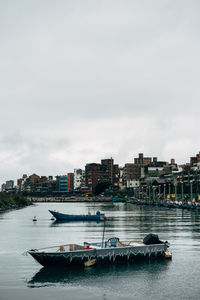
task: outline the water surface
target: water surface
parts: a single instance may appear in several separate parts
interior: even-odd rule
[[[198,211],[192,211],[173,209],[149,207],[143,207],[130,204],[116,203],[95,204],[85,203],[42,203],[24,209],[0,213],[0,300],[23,299],[143,299],[199,299],[200,289],[199,281],[200,277],[200,216]],[[114,266],[94,267],[83,269],[68,269],[44,268],[36,262],[29,256],[22,255],[26,250],[70,243],[82,243],[86,241],[92,242],[101,241],[103,230],[103,222],[74,222],[60,223],[52,221],[48,209],[55,209],[62,212],[77,214],[100,211],[104,212],[110,219],[106,223],[105,239],[116,236],[125,241],[142,238],[150,232],[157,233],[162,240],[168,240],[171,244],[171,250],[173,254],[172,261],[167,260]],[[32,222],[33,216],[37,217],[37,222]]]

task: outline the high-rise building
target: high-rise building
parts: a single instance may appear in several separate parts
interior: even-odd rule
[[[96,187],[97,183],[108,183],[111,185],[117,185],[119,181],[119,166],[114,164],[114,160],[112,158],[110,159],[105,159],[101,160],[101,164],[97,163],[91,163],[86,165],[85,168],[85,180],[86,186],[87,186],[92,190]]]
[[[74,190],[79,189],[81,186],[83,182],[84,171],[81,169],[74,169]]]
[[[63,175],[59,176],[56,176],[56,178],[58,185],[58,190],[61,192],[67,192],[67,175]]]
[[[101,160],[101,164],[102,166],[106,166],[106,171],[105,177],[106,175],[106,181],[113,185],[118,185],[119,183],[119,166],[116,164],[114,164],[114,160],[111,158],[109,159],[103,159]]]
[[[144,157],[143,153],[139,153],[138,158],[134,158],[134,163],[129,163],[125,164],[124,171],[124,175],[126,183],[131,180],[138,180],[142,177],[144,177],[144,167],[152,163],[152,158],[150,157]],[[154,162],[156,162],[158,158],[154,158]]]
[[[144,157],[143,153],[139,153],[138,158],[134,158],[134,164],[141,165],[147,165],[151,163],[152,162],[152,158],[150,157]],[[155,158],[154,159],[155,161]]]
[[[195,157],[191,157],[190,159],[190,163],[191,165],[196,164],[200,162],[200,151],[198,154],[197,153]]]
[[[74,189],[74,174],[72,173],[68,173],[67,176],[67,191],[73,191]]]
[[[7,183],[6,184],[5,188],[6,190],[10,190],[14,188],[14,180],[9,180],[5,182]]]

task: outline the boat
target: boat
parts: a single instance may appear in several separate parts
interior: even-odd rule
[[[126,202],[127,199],[123,197],[113,197],[112,200],[114,202]]]
[[[32,249],[26,252],[29,254],[39,263],[44,266],[54,266],[59,267],[67,266],[72,267],[76,266],[81,267],[105,264],[112,264],[126,262],[133,262],[139,259],[163,258],[165,258],[169,245],[167,241],[165,242],[160,241],[157,235],[149,234],[142,241],[138,241],[122,242],[117,237],[113,237],[104,242],[96,243],[92,243],[84,242],[83,245],[75,244],[69,244],[47,248],[37,249]]]
[[[101,213],[99,212],[101,211],[97,211],[96,214],[78,215],[74,215],[66,214],[55,211],[49,210],[49,211],[56,219],[57,220],[75,221],[102,221],[106,219],[105,214]]]

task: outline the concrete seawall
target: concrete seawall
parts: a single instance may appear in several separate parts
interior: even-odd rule
[[[110,197],[29,197],[27,198],[33,202],[112,202],[112,198]]]

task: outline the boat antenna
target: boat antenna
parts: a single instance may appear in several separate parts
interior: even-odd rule
[[[104,219],[103,233],[102,238],[102,247],[103,249],[104,237],[105,233],[105,229],[106,219]]]

